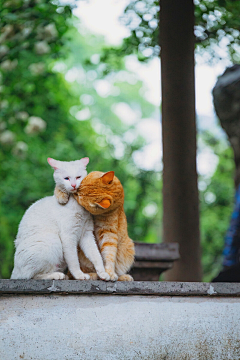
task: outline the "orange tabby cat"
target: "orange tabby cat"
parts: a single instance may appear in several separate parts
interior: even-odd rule
[[[123,207],[124,201],[124,191],[119,179],[115,176],[113,170],[106,173],[95,171],[92,172],[83,179],[80,187],[74,196],[80,205],[81,205],[93,215],[94,221],[94,229],[96,240],[104,262],[105,270],[110,276],[111,280],[128,281],[134,280],[130,275],[126,274],[130,269],[134,261],[134,245],[132,240],[128,237],[127,226],[127,222]],[[85,256],[81,250],[79,250],[79,260],[82,271],[90,273],[92,279],[97,279],[96,273],[92,273],[94,270],[93,266]],[[65,203],[67,200],[64,194],[56,187],[55,195],[60,203]]]

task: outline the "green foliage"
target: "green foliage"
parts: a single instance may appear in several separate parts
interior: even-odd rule
[[[0,212],[0,277],[9,278],[12,269],[14,248],[13,241],[17,232],[17,227],[25,211],[34,201],[53,193],[54,185],[52,170],[47,163],[47,156],[62,160],[74,160],[86,156],[90,158],[89,171],[98,170],[103,171],[114,170],[122,182],[125,190],[125,203],[129,226],[129,233],[132,238],[141,241],[159,241],[160,205],[160,193],[156,197],[156,190],[160,188],[159,173],[138,169],[133,160],[133,153],[142,148],[145,143],[132,126],[122,122],[114,109],[117,104],[126,102],[133,111],[138,111],[140,117],[149,117],[154,110],[153,106],[140,97],[139,90],[142,85],[139,81],[128,82],[122,78],[127,72],[122,68],[122,74],[113,73],[104,79],[104,68],[91,59],[103,47],[103,40],[86,34],[82,37],[73,24],[77,21],[72,19],[71,10],[68,6],[58,6],[48,0],[13,1],[1,1],[0,10],[1,27],[0,44],[0,89],[1,93],[0,110],[0,159],[1,163],[0,194],[1,201]],[[98,81],[105,81],[111,90],[104,98],[96,92]]]
[[[204,49],[210,53],[209,60],[211,62],[220,58],[218,46],[223,42],[226,47],[230,57],[235,62],[239,62],[240,28],[239,14],[240,12],[240,2],[235,0],[195,0],[195,33],[196,45],[199,50]],[[131,35],[123,40],[123,44],[117,48],[108,48],[104,49],[102,57],[102,62],[107,62],[109,67],[114,64],[114,57],[115,55],[118,59],[126,55],[135,53],[140,61],[145,61],[160,54],[159,39],[159,1],[154,1],[144,0],[140,1],[136,0],[131,0],[130,4],[126,7],[124,16],[122,17],[122,21],[131,31]]]
[[[86,156],[90,158],[89,171],[97,170],[104,171],[114,170],[123,184],[125,192],[125,206],[129,227],[129,234],[135,241],[158,242],[161,238],[161,225],[162,211],[161,188],[162,184],[160,174],[154,171],[145,171],[138,168],[133,159],[135,152],[144,148],[145,142],[136,131],[135,123],[130,126],[122,119],[117,109],[122,103],[137,114],[138,120],[150,117],[155,108],[138,94],[143,84],[124,68],[123,55],[138,53],[139,59],[143,60],[157,54],[159,50],[156,22],[158,15],[158,2],[146,2],[146,8],[136,8],[137,2],[132,2],[127,9],[127,18],[130,10],[135,11],[141,21],[132,31],[132,36],[125,40],[121,49],[107,49],[104,56],[102,51],[105,47],[103,39],[82,31],[78,21],[72,17],[70,6],[59,6],[47,0],[12,0],[1,2],[0,7],[1,30],[0,35],[0,159],[1,166],[0,191],[1,202],[0,211],[0,277],[9,278],[12,269],[14,248],[13,241],[17,232],[17,227],[25,210],[37,199],[52,194],[54,186],[51,169],[46,162],[48,156],[61,160],[73,160]],[[233,188],[232,173],[234,168],[231,151],[220,141],[208,134],[200,134],[207,146],[211,147],[219,158],[219,164],[211,179],[201,178],[200,183],[205,184],[200,192],[201,210],[202,257],[204,270],[204,280],[210,280],[221,268],[223,243],[233,205]],[[225,6],[226,11],[221,10],[225,17],[226,25],[223,29],[229,34],[237,25],[236,18],[229,16],[237,10],[237,2],[202,2],[196,3],[196,16],[203,29],[197,40],[200,45],[208,47],[213,39],[217,39],[221,23],[213,20],[212,12],[219,7]],[[99,92],[99,85],[105,85],[105,93]],[[237,32],[233,42],[229,49],[233,48],[237,42]],[[211,27],[208,23],[208,17],[213,23]],[[148,13],[153,17],[143,17]]]
[[[53,139],[68,131],[69,127],[65,120],[68,116],[67,103],[65,107],[58,106],[69,98],[66,85],[62,86],[62,91],[58,92],[58,86],[63,83],[60,75],[52,73],[49,69],[52,59],[61,57],[62,37],[67,30],[66,20],[70,14],[70,7],[63,7],[60,15],[57,11],[57,6],[45,1],[2,1],[0,7],[1,30],[0,43],[0,89],[1,93],[0,112],[0,139],[1,147],[0,151],[1,167],[1,202],[0,213],[1,223],[0,256],[1,267],[0,276],[9,277],[13,261],[13,240],[16,234],[17,226],[26,208],[34,201],[45,194],[49,194],[52,182],[50,169],[46,169],[46,150],[54,156],[58,157],[65,153],[64,148],[53,143]]]
[[[211,57],[220,58],[216,50],[218,45],[220,45],[223,38],[231,59],[235,62],[239,62],[240,26],[239,16],[240,10],[240,5],[239,1],[231,0],[218,0],[208,1],[197,0],[195,8],[195,24],[196,22],[195,30],[196,42],[200,47],[207,48],[210,53]]]

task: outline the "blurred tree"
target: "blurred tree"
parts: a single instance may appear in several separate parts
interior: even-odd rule
[[[200,192],[202,252],[202,256],[204,279],[208,281],[216,275],[221,268],[222,254],[224,239],[233,205],[233,158],[231,150],[227,149],[225,141],[216,140],[213,135],[202,133],[198,135],[204,143],[206,147],[210,147],[218,157],[219,163],[216,171],[210,179],[205,180],[206,188]],[[209,1],[195,0],[195,30],[196,48],[200,53],[204,53],[205,57],[209,62],[213,63],[221,59],[221,48],[226,49],[230,58],[235,62],[239,62],[240,26],[239,14],[240,10],[240,2],[233,0],[213,0]],[[101,58],[102,61],[108,63],[108,71],[114,68],[114,55],[118,59],[129,54],[135,54],[140,61],[146,61],[160,54],[159,34],[159,1],[137,0],[132,0],[125,10],[122,21],[131,31],[131,36],[123,40],[123,44],[117,48],[105,48]],[[203,184],[203,180],[200,176],[200,183]]]
[[[240,22],[239,17],[240,9],[240,5],[239,1],[233,0],[195,0],[195,31],[196,45],[198,49],[208,50],[209,54],[208,61],[214,61],[221,58],[219,47],[225,46],[231,58],[236,62],[240,62],[240,54],[239,50],[240,40]],[[122,21],[131,31],[130,37],[124,39],[123,44],[117,48],[106,48],[102,58],[104,62],[109,58],[111,59],[110,63],[114,64],[113,58],[116,53],[117,57],[135,53],[141,62],[160,54],[159,37],[159,1],[153,0],[131,0],[129,4],[125,9],[125,13],[122,17]]]
[[[205,142],[205,147],[210,147],[218,157],[219,161],[218,167],[212,177],[204,180],[206,188],[200,192],[201,222],[202,252],[202,257],[204,277],[204,281],[209,281],[218,273],[221,268],[222,254],[225,234],[229,224],[229,220],[233,205],[233,195],[234,191],[233,184],[233,155],[231,150],[227,148],[225,141],[216,140],[214,136],[200,133],[199,138]],[[235,62],[239,62],[240,27],[239,13],[240,11],[240,2],[233,0],[195,0],[195,30],[196,48],[209,62],[213,63],[221,59],[222,49],[226,49],[229,57]],[[122,21],[131,31],[131,36],[123,40],[123,44],[117,48],[106,48],[103,53],[101,58],[104,62],[108,62],[108,71],[112,70],[114,63],[114,53],[118,59],[128,54],[135,54],[141,62],[160,55],[159,32],[159,1],[137,0],[132,0],[126,8]],[[200,184],[204,183],[200,176]]]
[[[134,75],[125,70],[123,56],[138,51],[140,59],[146,59],[158,54],[159,50],[157,42],[157,22],[158,2],[148,2],[143,12],[145,1],[130,3],[139,9],[142,5],[141,16],[143,28],[133,26],[133,36],[124,40],[123,48],[108,50],[103,57],[102,50],[105,46],[103,39],[84,32],[77,20],[72,18],[71,8],[44,0],[25,1],[21,0],[3,1],[0,5],[1,32],[0,39],[0,157],[1,164],[0,193],[1,200],[0,213],[0,277],[8,278],[12,269],[14,248],[13,243],[19,222],[26,208],[39,198],[52,194],[54,185],[52,171],[45,160],[49,156],[62,160],[72,160],[86,156],[90,157],[89,171],[98,170],[103,171],[114,170],[122,182],[125,190],[125,209],[127,213],[130,237],[138,241],[156,242],[161,240],[161,181],[159,172],[139,170],[133,159],[135,153],[144,147],[145,141],[139,136],[134,121],[130,127],[124,119],[132,113],[137,121],[151,116],[155,109],[139,94],[142,84]],[[209,280],[219,271],[224,236],[227,228],[233,201],[233,189],[232,178],[233,164],[231,150],[226,148],[223,142],[208,134],[200,134],[207,146],[211,147],[219,158],[219,164],[211,179],[200,179],[206,186],[200,191],[201,207],[201,226],[203,250],[203,263],[205,280]],[[214,10],[212,6],[215,2],[201,2],[196,5],[196,11],[202,7],[209,18]],[[197,40],[203,46],[208,47],[214,34],[222,34],[212,29],[212,35],[203,41]],[[230,6],[227,13],[222,12],[230,25],[228,18]],[[237,9],[237,4],[229,1],[228,6],[232,3],[233,9]],[[145,30],[148,30],[149,40],[145,39]],[[149,14],[154,16],[143,16]]]
[[[129,225],[129,234],[135,240],[143,240],[153,242],[159,241],[160,205],[160,188],[159,173],[138,169],[133,160],[133,154],[144,146],[145,142],[133,128],[120,120],[121,106],[136,115],[137,119],[150,116],[155,108],[140,97],[139,90],[142,85],[138,80],[128,81],[125,69],[120,75],[116,73],[107,78],[102,78],[104,70],[97,61],[102,41],[88,35],[81,36],[72,23],[71,10],[69,6],[61,6],[47,0],[15,0],[3,1],[0,5],[1,32],[0,39],[0,145],[1,177],[0,195],[1,199],[0,214],[0,277],[9,278],[12,269],[14,248],[13,241],[16,235],[18,224],[25,210],[36,200],[53,192],[54,184],[51,170],[46,161],[48,156],[61,160],[73,160],[86,156],[90,157],[89,171],[96,170],[106,171],[113,170],[123,183],[126,197],[125,204]],[[109,91],[99,94],[103,84]]]

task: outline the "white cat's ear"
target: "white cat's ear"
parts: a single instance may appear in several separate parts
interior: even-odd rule
[[[56,160],[52,158],[48,158],[47,160],[50,166],[55,170],[57,170],[59,167],[59,161]]]
[[[85,166],[89,163],[89,159],[90,158],[87,157],[83,158],[80,160],[83,165]]]

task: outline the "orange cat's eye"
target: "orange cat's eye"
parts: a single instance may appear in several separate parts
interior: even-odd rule
[[[104,208],[108,208],[111,204],[110,200],[108,199],[103,199],[102,201],[97,204]]]

